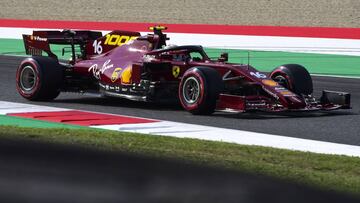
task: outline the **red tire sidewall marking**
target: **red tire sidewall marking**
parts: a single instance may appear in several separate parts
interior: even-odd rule
[[[184,100],[183,93],[183,86],[184,84],[182,82],[179,88],[179,98],[182,105],[186,110],[193,110],[197,108],[202,103],[206,96],[206,94],[204,86],[204,80],[202,75],[198,73],[198,69],[193,69],[193,70],[188,72],[184,74],[183,78],[184,82],[187,78],[194,76],[193,77],[198,80],[200,87],[200,92],[199,99],[193,104],[189,104]]]
[[[30,98],[35,95],[37,91],[40,87],[41,83],[40,78],[40,73],[38,67],[39,66],[37,62],[32,59],[28,59],[30,60],[24,60],[19,66],[16,73],[16,88],[20,95],[26,98]],[[27,64],[31,65],[36,73],[36,82],[34,88],[29,92],[24,91],[20,86],[20,76],[21,72],[23,69]]]

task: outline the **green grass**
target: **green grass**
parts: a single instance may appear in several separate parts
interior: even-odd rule
[[[119,151],[129,153],[133,153],[145,156],[180,160],[187,163],[195,163],[199,165],[225,168],[258,174],[262,174],[279,178],[324,189],[355,194],[360,196],[360,158],[343,156],[326,155],[254,146],[246,146],[219,142],[205,141],[193,139],[186,139],[158,136],[153,136],[131,133],[92,129],[87,130],[77,129],[51,129],[25,128],[6,126],[0,126],[0,137],[8,137],[24,139],[28,139],[53,143],[72,144],[80,145],[108,151]]]
[[[19,39],[1,39],[0,37],[0,54],[11,55],[17,55],[22,56],[26,55],[25,50],[24,44],[23,40]],[[61,59],[70,59],[71,57],[71,52],[70,45],[57,45],[51,44],[50,47],[51,51]],[[62,55],[62,48],[65,48],[63,47],[67,47],[67,48],[63,57]],[[76,46],[76,49],[77,53],[80,53],[78,46]],[[43,53],[44,56],[47,53]]]
[[[223,49],[213,49],[207,48],[206,51],[210,57],[215,58],[219,57],[222,52],[229,52],[229,62],[236,63],[242,63],[247,64],[250,57],[250,64],[259,70],[269,72],[273,70],[274,68],[284,64],[300,64],[306,67],[308,71],[312,74],[334,75],[345,76],[353,76],[360,77],[360,57],[358,56],[335,55],[329,54],[299,53],[290,52],[274,51],[257,51],[245,50]]]
[[[0,124],[3,125],[8,125],[22,127],[44,128],[66,128],[87,129],[87,127],[82,127],[84,126],[66,124],[54,122],[50,122],[39,120],[34,120],[34,119],[18,117],[14,116],[0,115]]]

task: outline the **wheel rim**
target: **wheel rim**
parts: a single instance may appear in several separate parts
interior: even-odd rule
[[[200,96],[200,85],[197,79],[193,77],[190,77],[186,79],[183,86],[183,96],[185,101],[189,104],[193,104],[197,102]]]
[[[280,85],[288,89],[291,87],[289,87],[289,83],[288,81],[284,76],[280,75],[276,76],[273,80],[275,81]]]
[[[20,77],[20,83],[21,89],[23,89],[25,91],[31,91],[35,87],[37,78],[36,77],[36,73],[33,67],[31,66],[26,66],[21,70]]]

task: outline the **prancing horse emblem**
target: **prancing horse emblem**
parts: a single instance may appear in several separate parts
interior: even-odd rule
[[[180,67],[178,66],[173,66],[172,69],[172,73],[175,78],[179,78],[178,77],[180,73]]]

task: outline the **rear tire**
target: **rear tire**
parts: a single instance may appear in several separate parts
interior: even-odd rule
[[[223,88],[223,84],[222,79],[218,72],[212,68],[206,67],[193,67],[185,72],[180,83],[179,88],[179,98],[180,102],[184,109],[190,112],[195,115],[208,115],[213,113],[216,107],[216,102]]]
[[[313,91],[313,88],[312,79],[309,73],[306,69],[306,68],[300,65],[296,64],[287,64],[278,67],[271,72],[270,77],[281,85],[293,92],[299,95],[311,95]]]
[[[62,84],[63,78],[63,71],[57,60],[47,57],[37,56],[32,57],[24,59],[19,66],[17,70],[16,77],[16,83],[17,89],[20,95],[25,98],[32,101],[46,101],[54,99],[60,94],[60,89]]]

